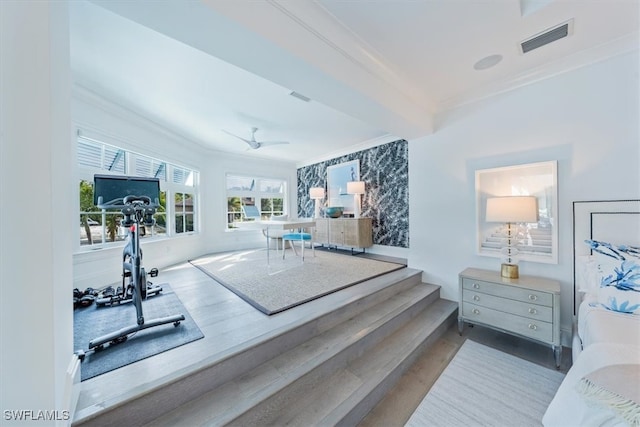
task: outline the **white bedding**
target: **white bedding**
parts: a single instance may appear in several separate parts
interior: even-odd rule
[[[621,426],[628,425],[604,404],[621,403],[616,400],[604,400],[611,396],[598,391],[605,390],[617,395],[629,392],[623,386],[633,385],[638,379],[631,379],[640,368],[640,303],[638,299],[640,251],[640,200],[574,202],[574,295],[579,305],[573,339],[573,363],[543,418],[543,424],[548,427],[585,426]],[[590,394],[590,405],[576,387],[586,375],[596,388],[595,395],[583,387],[583,392]],[[630,382],[619,381],[613,372],[617,373],[624,369],[622,376],[627,377],[627,369],[631,369]],[[600,370],[614,365],[633,365],[629,367]],[[623,398],[633,399],[626,393]]]
[[[572,426],[581,427],[599,426],[604,427],[628,425],[611,411],[600,406],[589,405],[577,391],[576,386],[583,376],[608,365],[623,364],[640,364],[640,346],[636,345],[596,342],[585,348],[567,374],[545,414],[542,421],[545,427],[568,427]]]
[[[584,348],[596,343],[621,343],[640,346],[640,316],[615,312],[601,307],[592,307],[590,304],[597,301],[594,296],[587,295],[580,305],[578,315],[578,334]]]

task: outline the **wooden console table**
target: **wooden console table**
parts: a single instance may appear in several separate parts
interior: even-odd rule
[[[342,247],[359,248],[364,249],[373,246],[372,235],[372,218],[315,218],[316,226],[313,232],[313,242],[329,246]]]

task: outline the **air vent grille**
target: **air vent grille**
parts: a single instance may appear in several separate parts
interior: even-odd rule
[[[570,22],[567,22],[544,32],[529,39],[522,42],[521,45],[522,52],[525,53],[543,46],[568,36],[571,30],[570,26]]]
[[[296,98],[301,100],[305,102],[309,102],[311,99],[297,92],[293,91],[291,91],[289,95]]]

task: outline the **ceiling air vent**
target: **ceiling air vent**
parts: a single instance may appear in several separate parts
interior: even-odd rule
[[[520,43],[522,53],[526,53],[530,51],[541,47],[550,43],[568,36],[572,33],[573,19],[564,23],[547,30],[528,39]]]
[[[309,102],[311,99],[295,91],[292,91],[288,94],[291,96],[301,100],[305,102]]]

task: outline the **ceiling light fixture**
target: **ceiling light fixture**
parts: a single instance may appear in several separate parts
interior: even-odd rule
[[[496,65],[503,60],[503,56],[498,54],[494,54],[496,55],[491,55],[481,59],[474,64],[474,69],[479,71],[487,69],[492,67]]]

